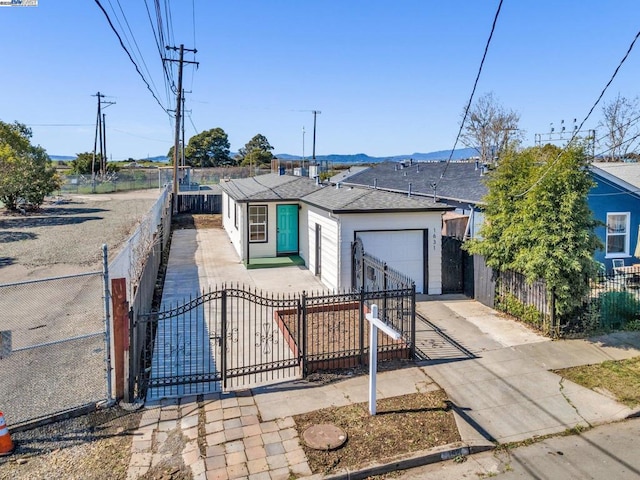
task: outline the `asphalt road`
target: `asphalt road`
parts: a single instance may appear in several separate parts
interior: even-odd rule
[[[598,426],[580,434],[550,438],[527,446],[486,452],[467,457],[466,461],[458,463],[452,460],[406,471],[399,479],[425,480],[429,479],[448,480],[455,480],[467,478],[530,479],[585,479],[637,480],[640,476],[640,418],[634,418],[621,422]]]

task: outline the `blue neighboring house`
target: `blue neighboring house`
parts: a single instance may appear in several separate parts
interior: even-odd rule
[[[356,185],[396,192],[411,193],[417,196],[435,197],[439,201],[455,207],[457,212],[469,217],[467,236],[473,238],[484,219],[482,211],[487,190],[484,180],[484,170],[475,162],[452,162],[447,167],[441,162],[425,163],[408,160],[403,162],[385,162],[369,168],[352,169],[331,180],[348,185]],[[596,218],[603,225],[595,229],[605,248],[594,253],[594,259],[602,263],[609,272],[613,269],[613,259],[622,259],[625,265],[640,263],[639,229],[640,221],[640,163],[608,162],[594,162],[589,169],[596,185],[588,195],[588,203]],[[438,187],[434,193],[434,184]]]
[[[595,259],[605,265],[606,269],[610,271],[613,266],[611,262],[615,259],[621,259],[627,265],[640,262],[636,255],[640,255],[638,243],[638,230],[640,223],[640,163],[606,162],[594,162],[590,168],[591,173],[596,185],[588,194],[588,203],[593,212],[596,219],[602,222],[603,226],[597,228],[596,233],[606,248],[595,253]]]

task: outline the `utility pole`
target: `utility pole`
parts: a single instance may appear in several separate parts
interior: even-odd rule
[[[185,109],[185,99],[184,92],[183,90],[182,103],[182,112],[183,112],[181,125],[182,129],[182,138],[181,161],[181,166],[185,167],[185,147],[186,149],[185,140],[185,117],[184,113],[186,112]]]
[[[315,156],[316,149],[316,119],[317,115],[323,113],[320,111],[316,110],[312,110],[313,118],[314,116],[313,133],[313,147],[312,158],[315,165],[316,155]]]
[[[107,159],[106,138],[106,114],[103,113],[102,116],[103,138],[103,161],[102,170],[103,176],[105,176],[107,172]]]
[[[184,60],[184,50],[197,53],[197,49],[186,49],[182,43],[179,48],[166,46],[167,50],[179,51],[178,81],[177,90],[176,118],[175,125],[175,132],[173,162],[173,194],[174,198],[173,207],[173,212],[177,213],[178,178],[179,145],[180,141],[181,109],[182,107],[182,97],[183,93],[182,89],[183,63],[189,63],[198,65],[198,62]],[[177,60],[165,58],[163,60],[173,62]]]
[[[93,190],[95,194],[95,177],[96,173],[95,169],[96,157],[96,151],[99,145],[99,169],[98,173],[102,174],[106,173],[106,130],[105,115],[102,111],[104,105],[105,108],[116,103],[117,102],[105,101],[101,100],[106,96],[98,92],[94,96],[98,98],[96,127],[96,134],[94,142],[92,165],[92,176]]]

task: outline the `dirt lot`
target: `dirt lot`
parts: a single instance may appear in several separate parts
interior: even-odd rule
[[[46,202],[40,210],[23,215],[0,210],[0,284],[102,270],[102,244],[106,243],[112,259],[160,194],[155,190],[101,195],[67,196]],[[16,447],[14,455],[0,459],[0,479],[43,479],[47,478],[84,479],[125,479],[130,456],[131,433],[139,424],[139,414],[113,407],[76,418],[12,434]],[[57,339],[43,337],[48,331],[65,337],[71,334],[52,327],[59,318],[53,309],[56,298],[45,295],[30,285],[31,293],[24,302],[0,314],[9,315],[12,321],[33,317],[39,310],[54,316],[36,325],[12,325],[12,329],[32,332],[36,337],[27,340],[37,342]],[[60,401],[60,394],[45,392],[39,387],[35,375],[17,375],[11,363],[43,349],[37,349],[13,354],[5,360],[10,376],[3,379],[3,391],[33,413],[36,404]],[[79,356],[87,348],[65,355],[58,346],[51,359],[72,363],[76,378],[88,370],[84,361],[78,361]],[[47,385],[54,386],[53,378],[62,378],[62,372],[58,370],[45,378]],[[27,343],[26,335],[15,334],[15,348]],[[23,391],[19,381],[23,376],[36,391]],[[98,340],[98,350],[89,350],[93,357],[104,359]],[[38,361],[31,365],[59,365],[54,362]],[[69,285],[62,282],[59,286],[60,291],[69,291]],[[44,302],[44,307],[37,308],[37,301]],[[104,376],[98,365],[97,377]],[[13,287],[5,290],[16,296]],[[88,388],[87,382],[81,382],[84,390]],[[77,392],[70,392],[78,402]],[[4,410],[8,414],[7,405],[0,405]],[[23,414],[14,409],[15,417]],[[0,331],[5,326],[0,320]]]
[[[24,215],[0,209],[0,284],[84,272],[101,268],[102,245],[106,243],[112,258],[156,200],[160,192],[154,189],[140,191],[91,195],[73,195],[47,200],[40,210]]]

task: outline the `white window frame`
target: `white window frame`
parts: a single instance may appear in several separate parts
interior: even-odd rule
[[[605,258],[629,258],[630,242],[630,212],[607,212],[607,221],[605,227]],[[626,216],[625,232],[609,232],[609,217],[618,215],[617,216],[623,215]],[[621,236],[622,234],[625,238],[624,243],[624,252],[617,252],[609,253],[608,249],[609,237],[614,236]]]
[[[249,233],[249,243],[268,243],[268,205],[262,205],[249,205],[248,223]],[[262,232],[257,232],[261,235],[257,238],[252,239],[252,227],[258,227],[262,226]],[[255,221],[257,214],[262,217],[258,219],[263,221]],[[256,213],[257,209],[262,210],[263,213]]]

